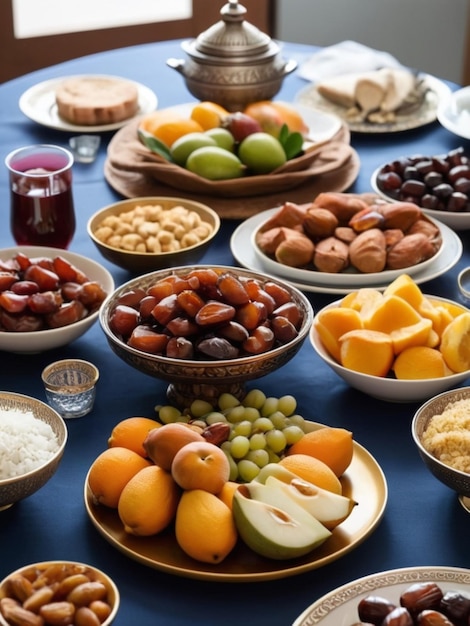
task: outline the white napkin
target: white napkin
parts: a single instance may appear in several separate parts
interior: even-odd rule
[[[355,72],[365,72],[379,69],[383,67],[397,68],[404,67],[400,62],[387,52],[375,50],[357,42],[347,40],[331,46],[326,47],[315,53],[303,63],[299,67],[297,75],[308,81],[314,82],[335,76]]]

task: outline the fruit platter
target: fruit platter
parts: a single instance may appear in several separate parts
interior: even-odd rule
[[[295,397],[267,398],[260,389],[252,389],[242,403],[228,393],[220,397],[215,407],[204,401],[194,401],[188,412],[167,404],[158,406],[156,418],[129,418],[115,424],[103,451],[90,466],[84,486],[85,506],[91,522],[109,543],[131,558],[147,566],[183,577],[234,582],[271,580],[294,575],[324,566],[352,550],[372,533],[382,518],[387,500],[387,484],[381,469],[369,452],[353,439],[349,431],[307,421],[296,412]],[[299,512],[289,493],[298,480],[302,489],[308,485],[324,498],[316,513]],[[146,506],[145,483],[150,484],[160,496],[157,513]],[[284,517],[295,519],[292,543],[287,544],[278,532],[285,522]],[[198,519],[199,511],[211,510],[211,524],[216,520],[219,533],[208,535],[204,514]],[[302,477],[316,475],[316,487]],[[117,478],[109,480],[109,467],[113,467]],[[148,473],[148,481],[141,480]]]
[[[111,140],[105,170],[107,181],[118,191],[128,198],[137,195],[155,195],[162,186],[171,196],[171,190],[177,188],[179,194],[198,194],[200,200],[217,199],[217,207],[229,206],[240,198],[253,198],[259,203],[286,190],[301,188],[312,183],[342,191],[356,179],[359,165],[356,153],[349,144],[349,134],[336,116],[285,102],[267,101],[250,104],[245,110],[231,113],[212,102],[182,105],[160,110],[131,122],[119,131]],[[320,176],[333,177],[335,181],[320,181]],[[240,217],[239,207],[237,215],[229,214],[222,217]]]

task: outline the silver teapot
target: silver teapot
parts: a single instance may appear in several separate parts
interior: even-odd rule
[[[230,111],[239,111],[251,102],[271,99],[279,92],[284,78],[298,66],[295,60],[286,61],[282,58],[279,45],[256,27],[245,20],[246,9],[235,0],[230,0],[221,10],[221,20],[202,33],[195,39],[182,42],[181,47],[188,56],[187,60],[171,58],[167,60],[167,65],[176,70],[185,78],[186,85],[191,94],[200,100],[214,101]]]

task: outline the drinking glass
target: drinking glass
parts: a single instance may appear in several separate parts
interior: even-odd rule
[[[38,245],[61,248],[67,248],[72,240],[76,227],[72,188],[72,173],[73,157],[72,153],[61,147],[50,145],[33,145],[15,150],[6,157],[5,162],[9,174],[11,198],[10,217],[10,226],[13,237],[18,245]]]

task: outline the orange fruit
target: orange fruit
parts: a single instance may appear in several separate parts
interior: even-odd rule
[[[183,551],[191,557],[202,562],[217,564],[224,560],[234,547],[237,541],[238,535],[231,509],[217,496],[204,490],[192,490],[183,492],[177,508],[175,523],[175,534],[177,542]]]
[[[394,372],[397,379],[406,380],[413,380],[435,378],[440,378],[451,373],[448,368],[441,352],[437,349],[426,346],[415,346],[403,350],[396,358],[392,366]]]
[[[178,121],[182,119],[182,115],[171,109],[161,109],[153,112],[145,116],[140,120],[139,125],[139,129],[147,132],[153,135],[155,130],[164,123]]]
[[[150,461],[144,458],[136,452],[124,447],[111,447],[102,452],[94,461],[91,466],[88,475],[88,485],[92,493],[95,503],[104,505],[113,508],[117,508],[121,493],[125,486],[133,476],[142,469],[151,465]]]
[[[408,347],[417,346],[423,346],[428,345],[430,334],[432,330],[432,322],[430,319],[422,318],[419,321],[412,325],[403,327],[392,331],[390,335],[392,341],[395,354],[398,354]]]
[[[225,108],[218,104],[210,101],[204,101],[195,105],[192,110],[190,117],[200,125],[205,130],[209,130],[213,128],[217,128],[221,126],[224,120],[230,113]]]
[[[200,489],[216,494],[220,491],[225,483],[229,480],[230,472],[230,465],[227,457],[220,447],[207,441],[194,441],[185,445],[176,453],[171,466],[171,473],[173,478],[180,487],[185,490]]]
[[[368,313],[366,317],[363,313],[364,325],[365,328],[385,333],[389,333],[394,330],[417,323],[420,319],[420,315],[407,301],[400,297],[395,295],[384,296]]]
[[[363,329],[348,331],[340,339],[340,363],[348,369],[369,375],[383,377],[387,375],[393,362],[394,356],[393,344],[390,335],[379,331]]]
[[[339,479],[330,467],[322,461],[308,454],[302,454],[298,453],[288,455],[279,460],[279,464],[306,481],[326,490],[339,494],[342,494],[342,487]]]
[[[320,460],[333,470],[336,476],[340,477],[346,470],[352,461],[353,453],[353,437],[351,432],[344,428],[332,427],[324,427],[307,433],[305,433],[301,439],[289,447],[287,454],[307,454]]]
[[[194,119],[186,118],[171,110],[165,110],[157,111],[142,119],[138,127],[149,133],[164,143],[169,148],[180,137],[191,132],[203,132],[203,128]]]
[[[233,497],[234,493],[237,489],[240,484],[234,481],[228,480],[223,486],[219,493],[217,495],[232,511]]]
[[[111,432],[108,442],[108,447],[124,447],[132,450],[146,458],[146,452],[143,446],[143,443],[149,431],[155,428],[162,427],[161,423],[150,418],[137,416],[126,418],[115,425]]]
[[[261,126],[264,131],[278,138],[281,127],[286,124],[290,132],[298,132],[305,136],[308,134],[309,129],[299,112],[292,105],[285,102],[265,100],[251,103],[244,109],[244,113],[257,121]]]
[[[168,471],[170,471],[174,457],[179,450],[185,445],[191,442],[204,442],[206,441],[201,434],[185,424],[176,422],[162,425],[161,428],[150,430],[143,444],[148,457],[156,464]]]
[[[155,465],[151,465],[141,470],[131,478],[122,491],[118,504],[118,513],[127,533],[139,536],[150,536],[158,533],[168,526],[175,517],[180,495],[180,490],[169,473]]]
[[[340,353],[339,338],[347,332],[351,330],[362,328],[363,326],[362,318],[357,310],[351,308],[341,307],[334,307],[336,308],[326,309],[319,312],[314,321],[314,325],[324,347],[335,360],[340,361]]]
[[[441,339],[440,350],[448,367],[454,372],[463,372],[470,369],[470,312],[465,312],[452,320],[443,331]]]
[[[295,107],[288,103],[276,100],[271,102],[272,105],[280,114],[283,121],[288,127],[291,132],[298,132],[305,136],[309,133],[309,129],[301,115]]]

